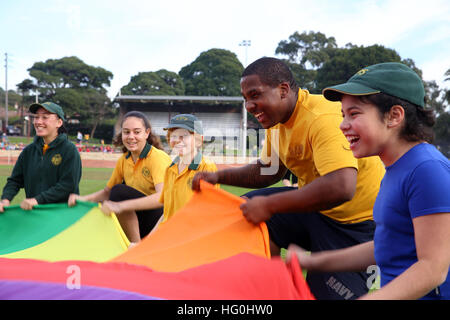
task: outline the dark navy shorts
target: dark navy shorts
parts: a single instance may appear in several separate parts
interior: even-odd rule
[[[288,248],[289,244],[294,243],[307,250],[313,252],[345,248],[369,241],[373,240],[375,225],[374,221],[370,220],[358,223],[350,224],[342,224],[324,215],[317,212],[310,213],[291,213],[275,214],[266,222],[269,232],[270,240],[281,248]],[[367,293],[369,289],[367,285],[367,279],[371,274],[364,272],[340,272],[338,273],[311,273],[307,275],[307,281],[313,294],[318,299],[355,299]],[[244,195],[249,198],[259,195],[268,195],[280,192],[295,190],[297,188],[289,187],[259,189],[250,192]]]
[[[140,235],[141,239],[148,235],[154,227],[160,218],[163,213],[163,208],[153,209],[140,211],[136,211],[137,219],[138,217]],[[117,201],[121,201],[139,198],[147,196],[145,194],[131,187],[124,184],[116,184],[111,190],[109,200],[119,202]]]

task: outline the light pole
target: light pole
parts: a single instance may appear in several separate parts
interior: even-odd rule
[[[242,155],[245,159],[246,155],[246,151],[247,145],[246,147],[247,133],[247,111],[245,107],[245,102],[243,102],[243,108],[242,113],[243,117],[242,124]],[[244,46],[245,48],[245,67],[247,67],[247,51],[249,46],[251,46],[251,40],[244,40],[238,45],[240,46]]]
[[[238,45],[240,46],[244,46],[245,48],[245,68],[247,65],[247,50],[250,45],[251,47],[251,40],[244,40]]]
[[[7,53],[5,53],[5,112],[5,132],[7,132],[8,122],[8,95],[7,78],[8,58],[8,57]]]

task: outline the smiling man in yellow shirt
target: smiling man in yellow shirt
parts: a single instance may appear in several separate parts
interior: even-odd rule
[[[261,157],[257,162],[242,167],[225,169],[214,173],[201,172],[196,175],[193,181],[193,190],[198,190],[200,180],[249,188],[261,188],[245,195],[249,200],[240,206],[245,218],[255,224],[265,221],[269,230],[271,253],[276,256],[282,248],[287,248],[292,242],[309,251],[316,252],[349,247],[373,240],[375,226],[372,215],[372,209],[385,171],[379,157],[356,160],[349,147],[349,143],[339,128],[342,118],[340,103],[327,101],[322,95],[314,95],[305,90],[299,89],[289,68],[283,61],[275,58],[264,57],[250,64],[244,71],[241,78],[241,89],[247,111],[253,115],[266,131],[265,143]],[[316,299],[354,299],[368,292],[366,281],[369,274],[362,272],[308,273],[307,281]],[[288,169],[298,177],[298,188],[286,187],[266,188],[282,179]]]

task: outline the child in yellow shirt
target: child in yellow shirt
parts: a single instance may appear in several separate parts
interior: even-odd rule
[[[217,171],[216,164],[202,155],[203,135],[203,130],[201,122],[192,114],[180,114],[173,117],[170,121],[169,126],[163,129],[168,130],[167,137],[173,153],[175,157],[172,163],[167,169],[165,173],[163,188],[159,201],[164,205],[163,222],[167,221],[170,218],[189,201],[193,193],[192,188],[192,180],[195,174],[200,171],[207,171],[212,172]]]

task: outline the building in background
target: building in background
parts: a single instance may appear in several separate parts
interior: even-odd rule
[[[234,97],[214,96],[150,96],[118,95],[113,101],[119,105],[119,117],[115,127],[115,133],[119,131],[123,115],[130,111],[140,111],[148,116],[155,134],[160,136],[166,146],[166,132],[162,129],[167,126],[171,118],[177,114],[184,113],[194,114],[202,123],[204,131],[204,151],[207,156],[247,156],[256,144],[258,150],[260,140],[264,138],[263,132],[255,121],[248,121],[243,98],[239,96]]]

